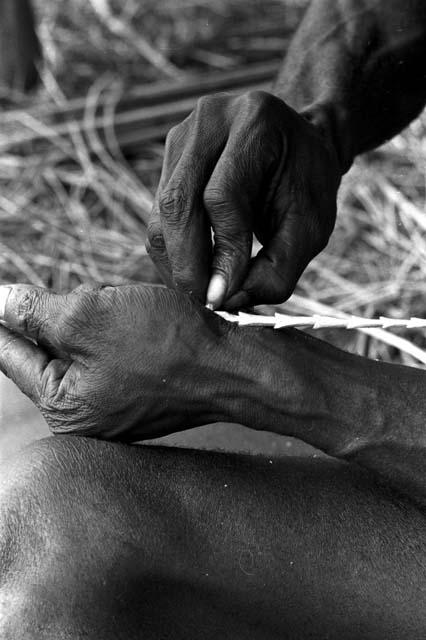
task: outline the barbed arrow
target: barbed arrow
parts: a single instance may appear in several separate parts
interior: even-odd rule
[[[409,329],[420,328],[426,328],[426,319],[414,317],[408,319],[390,318],[382,316],[378,318],[366,318],[355,316],[344,318],[329,316],[316,315],[308,316],[295,316],[277,313],[273,316],[268,316],[252,314],[241,312],[234,314],[218,311],[216,313],[227,321],[234,322],[241,326],[264,326],[276,329],[289,328],[307,328],[320,329],[337,328],[348,329],[371,328],[379,328],[386,329],[398,327]]]

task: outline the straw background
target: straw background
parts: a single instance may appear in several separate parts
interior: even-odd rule
[[[109,1],[103,0],[37,0],[37,18],[45,57],[40,90],[31,97],[3,95],[2,102],[8,109],[0,114],[0,282],[28,282],[66,292],[86,281],[119,283],[151,280],[144,249],[145,224],[161,168],[164,147],[161,140],[141,144],[124,156],[116,144],[112,123],[117,102],[139,85],[157,81],[174,82],[196,72],[204,75],[271,59],[278,60],[299,20],[305,2],[269,0],[154,0]],[[320,307],[362,316],[426,317],[426,243],[426,119],[424,115],[387,145],[359,159],[345,178],[340,193],[337,227],[326,250],[312,262],[299,282],[296,298],[283,309],[304,313],[317,313]],[[65,139],[48,142],[48,133],[34,108],[35,102],[64,109],[75,97],[85,97],[85,118],[90,122],[100,105],[110,135],[106,143],[95,134],[82,136],[77,130]],[[416,366],[425,366],[406,351],[360,332],[331,330],[315,334],[353,352],[379,359]],[[26,144],[21,150],[8,147],[9,138],[29,128],[47,139],[45,144]],[[411,341],[426,354],[426,331],[393,332]],[[283,33],[264,35],[267,24],[283,25]]]

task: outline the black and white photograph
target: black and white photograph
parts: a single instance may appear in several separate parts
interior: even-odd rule
[[[0,0],[0,640],[426,640],[426,0]]]

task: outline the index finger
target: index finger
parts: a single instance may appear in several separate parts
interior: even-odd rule
[[[169,287],[173,288],[173,283],[172,270],[167,252],[160,216],[158,200],[161,188],[161,182],[157,190],[154,201],[148,226],[145,246],[148,254],[151,258],[159,273],[164,283]]]
[[[0,325],[0,371],[14,382],[22,392],[37,404],[40,398],[41,383],[44,370],[49,362],[49,356],[39,347],[38,347],[28,340],[5,328]]]
[[[180,156],[174,165],[172,171],[168,171],[162,176],[154,208],[157,221],[154,227],[159,233],[153,233],[153,220],[150,226],[151,231],[150,240],[152,246],[156,237],[162,247],[156,249],[158,255],[165,250],[171,267],[174,284],[204,302],[210,276],[212,251],[211,225],[204,205],[203,196],[204,190],[225,143],[227,134],[225,127],[215,127],[211,116],[200,117],[203,109],[199,106],[194,113],[190,130],[184,139],[177,137],[175,133],[169,137],[166,147],[166,159],[175,147],[180,147]],[[167,168],[172,169],[169,162]]]
[[[0,321],[10,329],[20,334],[33,339],[44,346],[56,350],[61,348],[59,336],[59,315],[62,309],[63,297],[55,294],[46,289],[30,285],[20,284],[0,286]]]
[[[165,284],[172,288],[174,285],[172,271],[167,249],[165,235],[160,213],[160,207],[159,200],[182,154],[185,142],[188,126],[191,116],[188,116],[181,124],[170,129],[166,139],[164,158],[159,183],[155,195],[150,217],[147,231],[146,248],[148,253],[158,270]]]

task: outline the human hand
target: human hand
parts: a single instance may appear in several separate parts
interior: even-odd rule
[[[231,326],[214,314],[195,304],[186,295],[158,287],[130,286],[89,288],[84,286],[65,296],[35,286],[15,285],[11,287],[0,287],[0,318],[8,327],[0,327],[0,369],[37,405],[53,433],[72,433],[128,441],[160,436],[170,432],[226,418],[216,401],[218,386],[227,375],[220,370],[224,366],[221,349]]]
[[[201,98],[192,114],[168,133],[162,173],[148,230],[147,249],[168,284],[182,289],[216,308],[223,306],[232,309],[254,304],[281,302],[289,297],[305,267],[326,245],[335,223],[336,197],[341,176],[335,151],[315,126],[296,113],[281,100],[266,92],[256,91],[237,96],[221,94]],[[253,232],[263,246],[256,258],[250,261]],[[214,251],[211,245],[211,227],[214,232]]]

